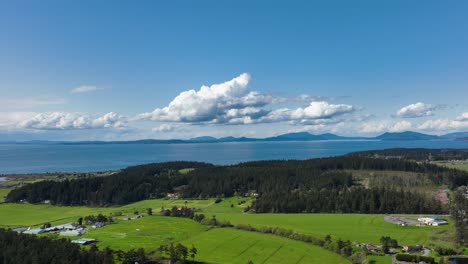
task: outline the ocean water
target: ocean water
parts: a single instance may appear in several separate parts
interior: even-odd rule
[[[422,141],[385,141],[367,140],[365,141],[318,141],[296,142],[258,142],[224,143],[172,144],[97,144],[75,145],[25,144],[0,144],[0,174],[47,172],[81,172],[111,170],[120,169],[132,165],[156,162],[181,160],[190,161],[202,161],[217,164],[233,164],[245,161],[279,159],[305,159],[340,155],[356,151],[401,147],[412,148],[468,148],[468,142],[463,142],[444,140]]]

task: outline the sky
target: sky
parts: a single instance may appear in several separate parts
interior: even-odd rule
[[[0,1],[0,141],[18,140],[116,140],[186,138],[201,136],[232,136],[265,137],[291,132],[334,133],[339,135],[372,136],[386,132],[415,131],[437,135],[468,129],[468,1],[221,1],[49,1]]]

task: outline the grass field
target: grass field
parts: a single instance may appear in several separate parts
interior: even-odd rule
[[[383,215],[345,214],[261,214],[243,213],[244,208],[251,204],[252,198],[235,197],[226,199],[216,204],[213,199],[205,200],[169,200],[163,199],[147,200],[119,207],[100,208],[84,207],[62,207],[43,204],[38,205],[26,204],[0,204],[0,227],[36,226],[48,222],[55,224],[75,221],[80,217],[102,213],[106,215],[118,212],[131,216],[135,210],[145,213],[147,208],[153,208],[153,213],[157,215],[161,207],[170,208],[174,206],[186,206],[198,208],[208,217],[215,215],[218,220],[228,220],[233,224],[249,224],[256,227],[270,226],[291,229],[299,233],[311,235],[321,238],[328,234],[336,238],[364,243],[369,242],[379,244],[380,236],[390,236],[398,240],[400,245],[409,245],[422,244],[428,246],[440,245],[451,246],[451,238],[454,234],[453,225],[438,227],[421,227],[411,226],[403,227],[385,222]],[[99,247],[110,247],[116,249],[144,248],[149,251],[156,250],[160,245],[181,241],[190,247],[193,242],[200,251],[198,260],[210,262],[246,263],[249,259],[256,263],[284,263],[285,259],[290,263],[341,263],[346,261],[338,256],[322,249],[304,243],[270,235],[231,229],[211,229],[188,219],[154,216],[148,216],[138,220],[124,221],[121,217],[113,217],[117,222],[100,229],[91,229],[84,236],[100,240]],[[373,263],[389,263],[389,259],[384,257],[372,257]],[[271,258],[265,259],[270,254]]]
[[[187,200],[187,204],[184,200],[172,200],[157,199],[153,200],[147,200],[119,207],[85,207],[55,206],[44,204],[32,205],[34,204],[16,204],[6,203],[0,204],[0,226],[16,227],[19,226],[35,226],[40,225],[46,222],[56,223],[58,224],[72,221],[76,221],[79,217],[83,217],[89,215],[96,215],[100,213],[107,215],[114,213],[121,212],[125,214],[132,214],[136,211],[145,213],[147,208],[153,208],[154,213],[158,214],[161,207],[170,208],[174,206],[182,206],[187,205],[188,207],[203,208],[214,204],[214,200]]]
[[[8,188],[0,188],[0,203],[3,203],[4,201],[4,196],[6,196],[9,192],[12,189]]]
[[[113,224],[108,225],[103,228],[97,229],[91,229],[82,237],[94,238],[100,241],[98,247],[109,247],[115,249],[122,249],[127,250],[133,248],[143,248],[148,252],[154,251],[162,245],[187,239],[208,230],[208,227],[201,225],[190,219],[156,216],[149,216],[138,219],[128,221],[118,220]]]
[[[337,255],[321,248],[304,243],[270,235],[248,232],[239,230],[215,228],[209,231],[201,233],[187,240],[181,242],[189,247],[193,244],[197,247],[198,251],[197,260],[212,263],[239,263],[246,264],[250,259],[254,263],[350,263]]]
[[[392,264],[392,258],[388,256],[368,256],[369,264]]]
[[[449,226],[431,227],[424,227],[408,226],[404,227],[389,223],[384,221],[384,215],[356,214],[250,214],[242,213],[242,206],[237,205],[238,198],[230,198],[204,209],[205,212],[216,215],[218,220],[228,220],[234,224],[249,224],[256,227],[262,227],[267,226],[276,227],[280,227],[294,230],[299,233],[312,235],[318,237],[323,237],[328,234],[334,237],[361,243],[367,242],[378,243],[381,236],[390,236],[398,240],[400,244],[408,244],[413,245],[418,244],[431,245],[429,244],[445,245],[449,246],[451,242],[445,242],[449,237],[454,235],[453,226],[451,222]],[[229,206],[234,203],[234,207]]]

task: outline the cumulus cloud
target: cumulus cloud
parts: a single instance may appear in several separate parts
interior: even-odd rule
[[[353,112],[357,109],[353,105],[340,104],[331,104],[322,100],[317,102],[311,102],[308,106],[301,108],[292,109],[286,108],[273,110],[260,120],[263,121],[277,122],[286,121],[295,121],[304,122],[312,120],[330,119],[335,117]]]
[[[57,130],[80,129],[88,129],[111,128],[120,128],[124,127],[126,122],[124,117],[116,113],[112,112],[107,113],[101,116],[97,116],[97,117],[86,114],[62,112],[48,112],[46,113],[40,113],[33,116],[22,121],[18,124],[18,128],[45,130]]]
[[[267,109],[267,106],[277,103],[282,103],[289,100],[294,101],[284,97],[276,97],[249,90],[250,74],[244,73],[229,81],[222,83],[209,86],[203,86],[198,90],[190,90],[182,92],[169,103],[167,107],[157,108],[151,112],[144,113],[137,116],[135,120],[146,120],[170,122],[190,123],[201,124],[248,124],[289,121],[299,122],[303,122],[307,120],[326,119],[352,112],[356,110],[354,106],[341,104],[330,104],[325,101],[316,101],[317,98],[313,97],[301,96],[301,101],[307,99],[313,102],[305,107],[295,108]]]
[[[396,116],[402,118],[414,118],[434,115],[434,112],[437,108],[437,106],[429,105],[431,104],[427,104],[420,102],[416,102],[418,103],[408,105],[404,107],[403,107],[397,112]]]
[[[91,92],[99,90],[103,90],[107,89],[105,87],[101,87],[90,85],[84,85],[77,87],[71,90],[70,93],[74,94],[76,93],[80,93]]]
[[[416,127],[420,130],[433,131],[442,131],[459,130],[463,130],[468,129],[468,120],[462,120],[440,119],[436,119],[434,120],[428,120],[422,123]]]
[[[203,85],[198,91],[192,90],[185,91],[181,93],[170,102],[169,105],[163,108],[157,108],[151,112],[140,114],[136,119],[145,120],[195,123],[201,122],[210,123],[221,123],[225,122],[229,119],[227,115],[236,115],[242,112],[249,114],[255,112],[252,109],[264,106],[272,102],[273,98],[270,96],[251,91],[247,88],[251,77],[246,73],[244,73],[229,81],[222,83],[209,86]]]

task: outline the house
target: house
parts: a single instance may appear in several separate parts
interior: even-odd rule
[[[81,239],[72,240],[71,243],[73,243],[81,245],[87,245],[97,242],[97,240],[92,238],[79,238]]]
[[[178,198],[178,194],[176,193],[167,193],[167,197],[172,200],[176,200]]]
[[[419,245],[415,245],[417,246],[403,246],[403,251],[406,252],[419,252],[423,250],[424,249],[423,246]]]
[[[257,197],[260,195],[255,191],[257,190],[249,190],[248,192],[244,194],[244,197]]]
[[[381,251],[381,247],[379,246],[377,246],[369,243],[365,245],[366,249],[372,252],[379,252]]]

